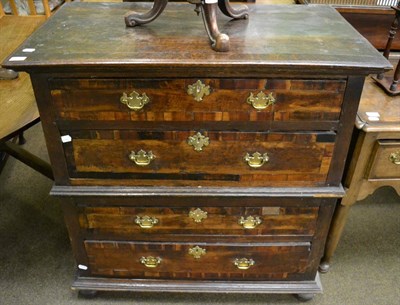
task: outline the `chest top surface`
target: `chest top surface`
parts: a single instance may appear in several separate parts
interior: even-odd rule
[[[272,72],[285,70],[312,71],[316,70],[348,72],[359,74],[368,74],[390,68],[390,63],[382,56],[331,7],[325,6],[298,6],[250,5],[249,20],[232,20],[220,14],[218,20],[220,31],[229,35],[231,43],[231,52],[219,53],[211,50],[202,21],[193,11],[193,6],[188,4],[169,4],[163,14],[156,20],[149,24],[128,29],[124,23],[124,14],[131,9],[141,12],[148,10],[151,4],[141,3],[82,3],[76,2],[65,5],[4,62],[4,66],[18,70],[40,70],[54,68],[72,68],[88,66],[130,67],[135,66],[143,66],[151,68],[167,66],[184,68],[209,66],[250,70],[255,68]],[[22,56],[27,58],[21,61],[14,61],[9,59],[16,56]],[[28,48],[34,48],[34,52],[27,53],[22,50]]]

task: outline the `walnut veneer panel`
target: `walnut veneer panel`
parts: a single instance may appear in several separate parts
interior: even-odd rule
[[[202,101],[197,101],[187,93],[188,86],[194,84],[199,79],[180,79],[176,80],[164,79],[137,79],[56,79],[50,81],[52,98],[59,117],[63,119],[74,120],[116,120],[149,121],[268,121],[272,119],[278,121],[286,120],[299,121],[334,121],[339,119],[345,86],[345,80],[277,79],[200,79],[203,84],[210,87],[210,94],[202,97]],[[123,93],[129,94],[133,91],[147,95],[151,101],[138,111],[129,110],[127,106],[121,103],[120,99]],[[273,95],[276,103],[262,110],[257,110],[246,102],[251,93],[256,96],[260,92]]]
[[[216,244],[198,243],[194,244],[186,243],[157,243],[89,241],[84,242],[89,259],[89,264],[93,274],[104,276],[138,278],[159,278],[200,280],[211,279],[270,280],[277,279],[290,280],[306,271],[310,254],[310,243],[286,243],[264,244],[254,244],[250,246],[246,244]],[[248,270],[241,270],[234,264],[235,260],[242,258],[252,259],[255,263]],[[153,268],[146,267],[140,262],[141,258],[150,256],[160,258],[160,263]],[[188,253],[190,249],[196,246],[205,249],[206,253],[201,257],[197,259]]]
[[[201,207],[201,213],[207,213],[197,221],[189,215],[199,208],[167,207],[120,207],[116,206],[100,207],[84,207],[80,209],[79,219],[81,228],[97,234],[111,234],[129,239],[140,238],[140,234],[178,234],[205,235],[209,234],[218,235],[255,235],[259,236],[266,235],[303,235],[314,236],[319,207],[288,207],[279,205],[274,207]],[[151,228],[141,228],[135,220],[147,216],[157,220]],[[246,228],[238,221],[246,219],[250,216],[259,219],[260,223],[253,228]],[[170,205],[174,203],[173,198]]]
[[[188,138],[196,134],[196,131],[167,131],[163,132],[124,130],[86,130],[66,133],[72,137],[72,142],[65,144],[67,160],[70,165],[70,176],[78,178],[92,178],[96,177],[120,179],[134,178],[140,180],[155,180],[160,179],[161,184],[168,180],[198,180],[213,180],[232,181],[236,184],[243,185],[273,185],[274,181],[279,182],[285,181],[288,186],[295,184],[300,185],[324,185],[328,173],[335,143],[335,133],[264,133],[206,132],[202,133],[209,138],[209,144],[198,151],[188,144]],[[155,157],[148,166],[139,166],[130,160],[129,156],[132,151],[136,153],[140,150],[151,151]],[[260,168],[251,168],[244,159],[247,153],[252,154],[256,152],[268,154],[268,161]]]

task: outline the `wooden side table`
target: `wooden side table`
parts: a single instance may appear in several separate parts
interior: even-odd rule
[[[355,147],[345,179],[344,186],[348,189],[346,195],[336,209],[325,248],[325,253],[320,266],[320,272],[327,272],[329,268],[331,259],[335,251],[345,225],[350,208],[354,204],[358,201],[363,199],[380,187],[383,186],[392,186],[400,196],[400,97],[391,97],[385,94],[383,90],[369,77],[365,84],[356,120],[355,129]]]

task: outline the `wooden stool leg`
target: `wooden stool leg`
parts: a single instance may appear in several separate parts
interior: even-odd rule
[[[330,229],[325,247],[325,253],[323,258],[319,267],[320,272],[325,273],[329,270],[330,264],[331,259],[336,249],[344,228],[350,209],[351,205],[344,206],[340,203],[337,207],[335,211]]]
[[[46,162],[34,155],[15,144],[11,142],[0,143],[0,151],[3,151],[8,154],[32,168],[52,180],[54,180],[52,169],[50,165]]]

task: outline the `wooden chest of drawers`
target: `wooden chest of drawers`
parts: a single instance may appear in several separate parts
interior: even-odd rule
[[[72,286],[82,291],[99,290],[117,290],[280,293],[297,293],[305,297],[321,291],[317,270],[336,202],[344,193],[341,180],[355,115],[365,76],[389,68],[390,64],[329,7],[250,6],[250,20],[230,22],[222,17],[221,26],[231,37],[231,52],[222,54],[212,51],[204,37],[201,20],[193,19],[185,5],[170,5],[166,13],[151,25],[130,29],[124,27],[123,14],[133,5],[142,10],[147,4],[100,4],[75,3],[66,5],[5,62],[5,66],[30,72],[39,108],[56,181],[51,193],[61,197],[77,267],[77,277]],[[296,24],[299,20],[310,20],[310,24]],[[24,53],[24,48],[34,48],[35,52]],[[15,57],[24,55],[26,60],[15,61]]]

